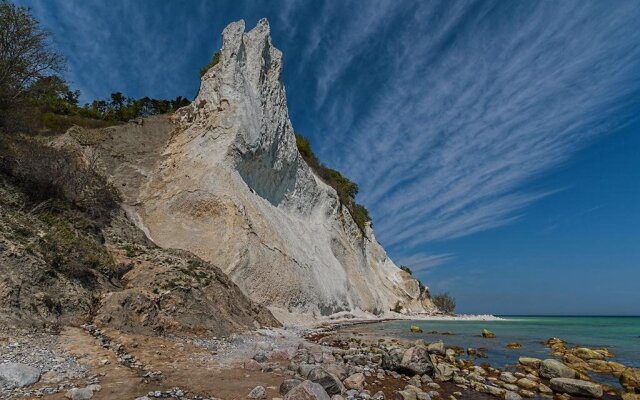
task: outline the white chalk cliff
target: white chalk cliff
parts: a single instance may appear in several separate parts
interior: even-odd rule
[[[316,177],[297,150],[294,132],[288,114],[285,90],[281,79],[283,54],[272,45],[268,22],[264,19],[246,33],[244,21],[232,23],[223,31],[223,44],[218,62],[203,75],[199,92],[192,104],[179,110],[165,126],[157,119],[151,119],[142,127],[112,128],[100,151],[113,160],[104,164],[121,192],[128,208],[151,239],[160,246],[185,249],[218,266],[252,299],[268,306],[276,312],[307,313],[326,315],[347,310],[360,310],[378,314],[390,311],[399,301],[406,312],[430,312],[435,310],[426,290],[421,290],[417,281],[395,265],[375,238],[370,227],[364,236],[346,208],[340,205],[335,190]],[[132,155],[126,144],[132,134],[126,129],[150,131],[148,148],[140,148]]]

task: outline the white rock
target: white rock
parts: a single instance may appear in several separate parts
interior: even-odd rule
[[[219,62],[203,75],[197,97],[190,105],[179,110],[175,116],[180,125],[173,134],[166,137],[157,163],[149,163],[140,157],[130,157],[111,173],[129,212],[135,216],[140,227],[160,246],[185,249],[222,268],[240,288],[258,303],[269,305],[279,318],[284,319],[292,312],[330,314],[345,310],[386,312],[400,302],[404,311],[422,312],[436,309],[414,278],[393,264],[369,227],[364,228],[366,239],[345,207],[340,206],[336,192],[313,173],[298,151],[293,128],[288,115],[286,95],[282,80],[282,53],[272,45],[269,23],[264,19],[246,33],[244,21],[234,22],[224,29]],[[120,129],[129,129],[115,126],[111,132],[117,136]]]
[[[0,364],[0,387],[4,387],[10,389],[31,385],[37,382],[40,378],[40,370],[38,369],[22,363],[7,362],[7,363]]]

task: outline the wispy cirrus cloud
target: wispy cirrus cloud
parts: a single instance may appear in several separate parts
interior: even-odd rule
[[[417,253],[397,260],[399,265],[409,265],[413,273],[419,273],[428,271],[453,259],[455,257],[451,254],[433,254]]]
[[[411,7],[395,7],[396,2],[381,3],[361,16],[372,21],[351,26],[359,34],[331,37],[331,26],[311,28],[325,33],[315,56],[329,61],[317,67],[316,82],[318,97],[316,112],[324,117],[320,131],[334,134],[316,137],[322,154],[361,185],[361,200],[374,212],[377,236],[403,261],[430,242],[460,237],[515,222],[526,206],[563,188],[530,188],[532,180],[563,162],[598,136],[617,129],[635,120],[640,110],[640,32],[636,27],[640,9],[634,1],[610,3],[569,1],[560,3],[513,3],[479,2],[412,3]],[[369,93],[366,99],[354,99],[353,92]]]

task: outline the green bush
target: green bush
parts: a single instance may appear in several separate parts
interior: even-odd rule
[[[412,275],[412,270],[408,267],[404,265],[400,265],[399,268],[404,271]]]
[[[447,293],[443,293],[433,297],[433,302],[439,310],[445,313],[450,314],[454,312],[456,305],[455,299]]]
[[[346,207],[362,233],[366,235],[365,225],[371,221],[368,211],[364,206],[359,204],[354,201],[359,189],[357,184],[351,181],[336,170],[327,167],[322,164],[312,150],[308,138],[300,134],[296,133],[296,141],[297,147],[304,160],[319,178],[336,190],[341,205]]]
[[[200,69],[200,77],[204,76],[209,69],[218,64],[220,60],[221,52],[217,50],[212,57],[211,61],[206,65]]]

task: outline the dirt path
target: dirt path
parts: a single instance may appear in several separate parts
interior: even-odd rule
[[[258,370],[245,369],[243,365],[244,355],[248,348],[253,348],[253,344],[249,343],[237,350],[237,354],[229,352],[219,357],[206,347],[183,342],[173,339],[125,334],[112,330],[105,330],[104,334],[111,339],[112,343],[119,344],[145,366],[145,370],[162,371],[162,379],[154,380],[143,377],[139,370],[122,364],[114,350],[103,348],[91,334],[81,328],[66,328],[61,334],[61,343],[64,349],[90,370],[90,375],[96,375],[103,390],[94,393],[93,399],[133,399],[155,391],[165,391],[178,387],[190,395],[198,395],[205,398],[214,397],[227,400],[244,398],[256,386],[260,385],[266,387],[268,397],[278,397],[278,387],[285,378],[285,366],[280,371],[277,364],[273,371],[265,372]],[[65,399],[64,391],[56,394],[43,397],[47,399]],[[78,387],[86,386],[87,381],[75,381]]]

